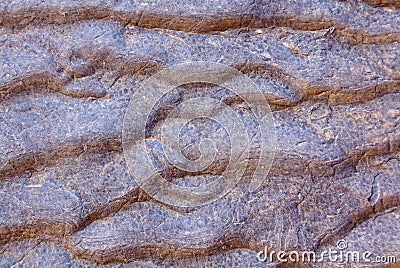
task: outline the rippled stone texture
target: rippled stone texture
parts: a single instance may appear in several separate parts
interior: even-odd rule
[[[400,9],[397,1],[375,0],[220,1],[16,1],[0,2],[0,266],[47,267],[138,266],[142,267],[175,266],[248,267],[283,266],[291,264],[259,263],[255,254],[266,247],[270,250],[321,250],[335,246],[338,239],[344,239],[356,250],[400,257],[398,233],[400,194],[399,190],[400,150]],[[266,181],[256,193],[248,193],[246,178],[228,195],[212,204],[188,210],[167,206],[152,199],[136,185],[127,172],[121,142],[123,117],[131,97],[143,81],[163,68],[187,61],[213,61],[235,67],[250,77],[260,88],[271,106],[276,126],[278,142],[274,163]],[[162,102],[149,121],[149,152],[162,173],[170,181],[194,184],[213,179],[226,165],[229,155],[227,136],[215,126],[201,134],[219,142],[221,150],[216,163],[202,173],[194,175],[171,168],[162,156],[157,132],[170,106],[200,94],[219,96],[235,108],[241,104],[222,89],[208,85],[190,85],[178,89]],[[196,157],[197,151],[191,139],[198,137],[189,131],[182,133],[187,157]],[[244,120],[252,130],[251,118],[244,116]],[[330,267],[329,263],[303,265]],[[257,159],[256,142],[251,159]],[[198,122],[198,130],[206,123]]]

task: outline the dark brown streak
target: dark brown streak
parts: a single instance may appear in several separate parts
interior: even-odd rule
[[[63,9],[63,12],[53,9],[6,11],[0,12],[1,21],[0,25],[4,27],[22,29],[29,25],[50,24],[69,24],[81,21],[94,20],[112,20],[126,25],[133,22],[134,26],[150,29],[166,29],[186,32],[191,33],[214,34],[235,29],[286,27],[294,30],[309,31],[314,31],[328,29],[334,26],[336,35],[340,37],[345,42],[353,44],[357,43],[368,44],[385,44],[400,41],[400,33],[372,34],[365,32],[351,30],[348,25],[343,25],[337,24],[331,21],[320,21],[283,16],[274,15],[268,16],[259,16],[251,13],[239,14],[219,14],[216,16],[203,17],[194,15],[190,16],[186,16],[180,15],[178,20],[175,15],[152,13],[148,11],[145,13],[141,11],[133,12],[123,12],[115,11],[110,8],[90,7],[82,7],[75,9]],[[28,18],[26,14],[30,14]]]

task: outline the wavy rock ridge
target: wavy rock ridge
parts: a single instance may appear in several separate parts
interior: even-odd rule
[[[17,2],[12,0],[0,4],[0,267],[111,267],[117,265],[139,267],[175,266],[180,267],[227,267],[330,266],[324,263],[261,263],[255,255],[266,247],[270,250],[321,250],[335,246],[339,239],[345,239],[353,249],[400,258],[399,230],[400,180],[400,11],[398,2],[393,0],[335,1],[330,0],[260,1],[80,1],[76,2],[42,1]],[[273,111],[278,139],[275,159],[266,181],[256,193],[248,193],[246,177],[231,193],[214,203],[194,209],[178,209],[156,201],[141,190],[127,172],[121,144],[122,121],[131,97],[143,81],[163,68],[187,61],[210,61],[222,63],[241,70],[259,86]],[[149,151],[165,177],[172,181],[198,181],[210,179],[226,166],[229,156],[228,139],[217,125],[206,134],[223,145],[216,164],[196,176],[171,168],[163,157],[157,134],[163,121],[163,112],[180,101],[197,95],[216,96],[238,109],[240,105],[233,96],[216,86],[190,85],[179,88],[168,96],[150,120]],[[197,155],[189,133],[186,137],[187,153]],[[253,145],[251,159],[257,158],[257,137]],[[252,131],[251,116],[243,114],[243,119]],[[255,164],[251,160],[247,180]]]

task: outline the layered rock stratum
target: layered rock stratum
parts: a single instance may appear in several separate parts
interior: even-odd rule
[[[256,255],[260,250],[319,251],[336,246],[337,241],[344,240],[350,249],[372,252],[376,255],[400,257],[400,3],[396,0],[202,1],[198,0],[102,1],[10,1],[0,2],[0,267],[325,267],[332,267],[326,263],[301,263],[260,262]],[[152,198],[137,185],[127,170],[122,147],[123,119],[131,97],[145,80],[164,68],[188,61],[205,61],[221,63],[240,70],[256,83],[269,103],[275,121],[277,142],[274,161],[266,180],[255,193],[248,191],[246,176],[228,195],[208,205],[187,209],[167,205]],[[220,152],[215,163],[201,173],[195,175],[172,168],[163,158],[157,134],[168,108],[197,95],[214,96],[240,110],[240,101],[219,86],[194,84],[180,87],[166,97],[150,119],[147,139],[149,152],[163,175],[170,181],[194,183],[211,180],[226,167],[229,156],[229,140],[219,125],[199,121],[193,128],[206,129],[203,133],[188,130],[183,134],[184,152],[191,158],[199,154],[196,148],[198,138],[208,137],[220,144]],[[256,138],[249,158],[257,159]],[[243,113],[244,120],[252,130],[251,117]],[[253,165],[250,160],[247,177],[251,176]],[[379,267],[384,264],[361,264]],[[356,266],[347,262],[346,267]]]

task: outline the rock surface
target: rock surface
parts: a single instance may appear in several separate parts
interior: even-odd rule
[[[400,186],[400,4],[395,0],[198,1],[134,1],[10,1],[0,2],[0,267],[156,267],[163,266],[186,267],[331,267],[329,263],[286,263],[257,261],[257,253],[262,250],[315,251],[336,247],[337,240],[344,239],[352,250],[373,252],[374,256],[394,256],[400,262]],[[218,62],[238,69],[247,75],[259,86],[272,109],[276,127],[277,145],[274,162],[266,180],[254,194],[248,191],[246,178],[230,193],[216,202],[193,209],[176,208],[157,201],[140,189],[128,173],[122,150],[122,122],[131,97],[143,81],[163,68],[187,61],[205,61]],[[197,155],[195,138],[211,137],[222,146],[214,165],[196,175],[171,168],[162,156],[157,134],[167,107],[200,94],[229,101],[233,96],[219,87],[199,84],[180,87],[166,97],[149,120],[148,148],[161,173],[170,181],[196,183],[211,179],[226,167],[229,155],[229,141],[218,125],[212,125],[204,133],[186,132],[186,154],[193,157]],[[244,113],[242,118],[252,130],[252,117]],[[257,159],[257,138],[250,158]],[[204,129],[205,122],[198,122],[194,129]],[[232,108],[241,104],[231,100]]]

